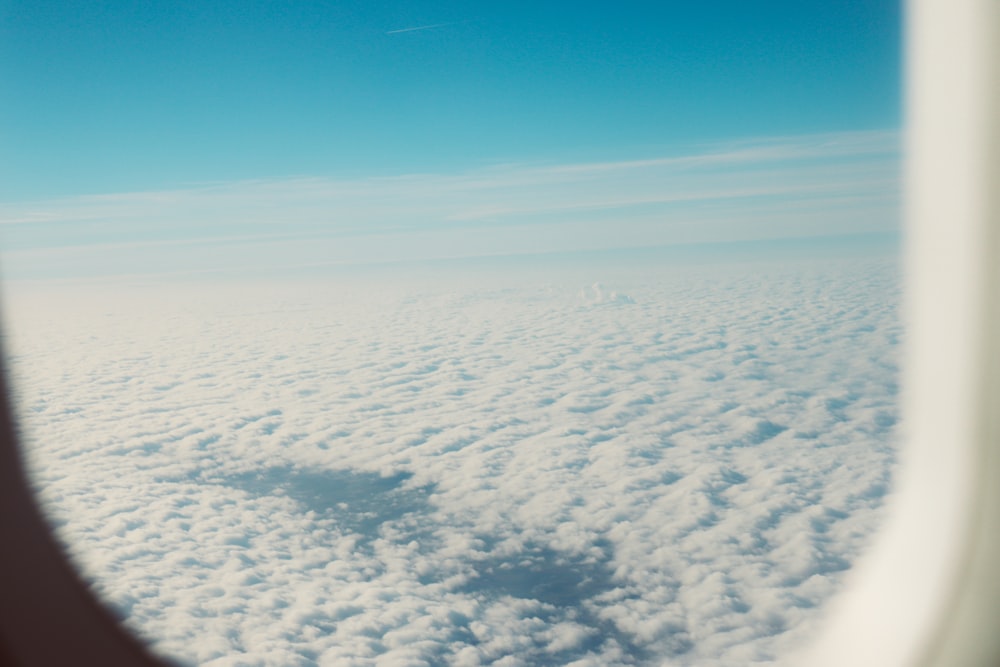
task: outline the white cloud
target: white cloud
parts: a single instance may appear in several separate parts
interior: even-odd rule
[[[897,324],[895,268],[886,259],[678,269],[583,267],[537,274],[442,273],[436,280],[315,279],[268,284],[31,287],[6,298],[12,369],[33,472],[58,530],[94,587],[161,651],[193,665],[558,664],[768,665],[811,634],[828,599],[875,529],[893,470]],[[598,280],[599,303],[580,301],[580,289]]]

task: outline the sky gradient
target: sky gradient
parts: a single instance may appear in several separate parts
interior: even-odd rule
[[[313,229],[385,217],[384,206],[360,207],[353,184],[408,178],[429,181],[425,197],[453,196],[435,212],[420,204],[413,219],[395,218],[395,224],[440,227],[463,215],[470,219],[497,208],[497,198],[456,200],[443,182],[500,176],[502,189],[511,170],[567,170],[573,165],[645,164],[737,151],[749,144],[815,144],[865,136],[892,143],[900,125],[900,16],[895,2],[645,3],[506,3],[471,7],[464,3],[238,2],[66,3],[13,1],[0,7],[0,201],[4,248],[49,247],[75,239],[87,244],[258,236],[263,222],[301,236],[304,218]],[[695,190],[703,202],[720,177],[703,169],[706,181],[645,169],[646,185],[628,185],[616,167],[618,179],[577,181],[578,190],[509,189],[535,216],[520,223],[551,222],[544,200],[552,200],[565,221],[567,201],[597,192],[630,201],[614,220],[634,220],[634,200]],[[875,208],[846,220],[878,219],[891,228],[898,147],[884,152],[885,169],[868,181],[884,188]],[[637,235],[639,244],[773,237],[772,227],[733,235],[709,224],[701,235]],[[107,209],[82,203],[93,197],[196,201],[196,209]],[[785,170],[792,192],[802,184],[794,154],[784,164],[770,157],[762,167]],[[314,187],[292,206],[287,197],[306,183],[338,184],[317,200]],[[409,212],[414,204],[390,187],[384,195]],[[730,172],[721,197],[729,202],[740,181]],[[645,219],[676,221],[676,211],[647,211]],[[840,195],[871,199],[871,186]],[[815,225],[803,227],[780,235],[814,235]],[[767,187],[772,201],[783,178],[775,176]],[[21,229],[39,219],[53,223],[45,229]],[[205,202],[208,190],[224,196]],[[345,199],[330,193],[349,189]]]

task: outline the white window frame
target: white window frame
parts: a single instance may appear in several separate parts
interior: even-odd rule
[[[887,523],[871,553],[859,563],[844,595],[834,602],[825,631],[798,664],[865,667],[922,665],[948,667],[1000,665],[1000,403],[1000,0],[910,0],[906,6],[906,90],[904,203],[905,341],[901,467],[895,491],[889,502]]]

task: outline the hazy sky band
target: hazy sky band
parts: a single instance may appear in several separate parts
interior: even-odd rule
[[[664,245],[893,232],[898,224],[898,135],[893,130],[766,139],[705,148],[701,153],[612,162],[556,164],[510,164],[446,173],[425,173],[351,179],[309,177],[206,184],[182,189],[80,196],[0,206],[0,239],[4,247],[3,263],[7,277],[45,277],[42,267],[50,264],[63,274],[69,256],[111,272],[118,254],[128,254],[128,263],[208,269],[216,268],[214,257],[234,246],[260,244],[275,265],[317,261],[393,261],[544,252],[566,252]],[[192,246],[208,253],[192,267]],[[262,261],[257,252],[243,260],[247,268]]]

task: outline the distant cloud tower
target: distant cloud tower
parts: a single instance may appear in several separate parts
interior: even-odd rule
[[[584,288],[581,292],[581,297],[584,302],[590,304],[603,304],[607,303],[624,304],[634,304],[635,300],[630,296],[608,289],[598,281],[588,288]]]

